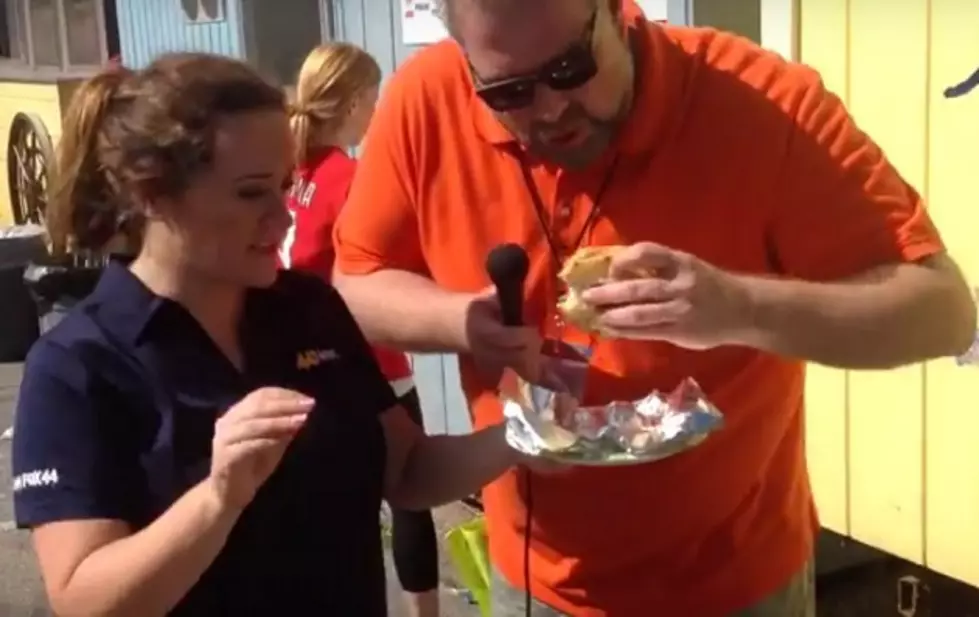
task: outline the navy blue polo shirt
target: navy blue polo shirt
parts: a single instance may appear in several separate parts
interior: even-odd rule
[[[286,270],[272,287],[247,292],[241,327],[246,370],[238,372],[181,304],[155,296],[120,263],[109,265],[94,292],[34,346],[27,359],[18,404],[13,451],[14,501],[18,526],[29,528],[55,521],[85,519],[119,519],[140,530],[208,474],[214,423],[224,411],[257,387],[276,386],[298,390],[316,399],[316,405],[278,467],[242,515],[217,559],[172,614],[182,616],[293,615],[386,616],[383,557],[378,518],[385,463],[385,442],[378,416],[397,403],[367,344],[340,296],[318,278]]]

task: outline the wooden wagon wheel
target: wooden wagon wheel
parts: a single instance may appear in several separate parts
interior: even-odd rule
[[[54,163],[54,150],[50,136],[42,119],[35,114],[21,112],[14,116],[9,133],[6,156],[11,205],[15,224],[35,223],[43,225],[48,196],[48,189],[51,169]]]

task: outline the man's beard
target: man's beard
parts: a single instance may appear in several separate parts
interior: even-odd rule
[[[620,109],[612,119],[597,118],[588,114],[580,104],[572,103],[559,120],[553,123],[534,123],[526,140],[528,148],[533,154],[567,169],[583,169],[598,160],[608,149],[620,130],[628,113],[629,108],[627,101],[632,97],[626,96]],[[557,134],[576,126],[582,126],[588,133],[583,142],[572,146],[563,146],[549,142],[541,136]]]

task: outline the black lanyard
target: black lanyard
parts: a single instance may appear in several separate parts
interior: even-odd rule
[[[527,190],[533,203],[534,210],[537,217],[541,232],[546,239],[554,265],[555,272],[560,271],[565,258],[570,256],[562,256],[552,233],[544,203],[532,174],[530,167],[522,160],[520,166]],[[598,217],[601,213],[601,201],[610,186],[616,172],[618,164],[617,154],[613,159],[600,184],[587,217],[576,239],[570,248],[572,253],[581,248],[583,241],[596,222]]]
[[[560,271],[564,259],[551,231],[544,203],[530,169],[523,159],[519,163],[526,187],[532,201],[541,231],[547,242],[553,262],[555,283],[559,285],[556,274]],[[523,566],[525,615],[530,616],[532,612],[531,575],[530,571],[531,529],[533,521],[533,497],[531,472],[524,468],[523,477],[523,496],[525,508],[525,521],[523,555]],[[574,243],[570,248],[572,252],[577,251],[581,246],[585,238],[595,223],[601,211],[601,201],[610,185],[616,171],[618,160],[617,154],[613,159],[600,184],[587,217]]]

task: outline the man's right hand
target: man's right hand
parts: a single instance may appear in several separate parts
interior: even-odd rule
[[[472,297],[468,303],[465,315],[465,338],[467,347],[483,377],[494,386],[498,384],[505,368],[510,368],[529,381],[536,382],[540,377],[542,339],[536,328],[507,326],[503,324],[499,299],[495,289],[491,287],[483,292]]]

